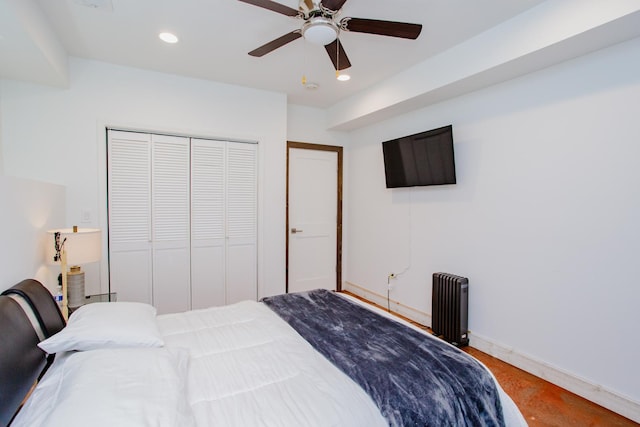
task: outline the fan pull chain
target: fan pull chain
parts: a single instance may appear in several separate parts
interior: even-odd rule
[[[336,38],[336,78],[339,78],[340,74],[339,69],[340,71],[339,62],[339,51],[340,45],[339,38]]]
[[[301,82],[303,86],[306,86],[307,82],[306,74],[307,62],[307,43],[306,39],[303,38],[303,72]]]

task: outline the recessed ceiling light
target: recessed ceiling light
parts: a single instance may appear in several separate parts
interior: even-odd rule
[[[167,32],[163,32],[159,34],[159,38],[163,41],[167,43],[173,44],[178,42],[178,37],[175,35],[171,33]]]
[[[336,78],[340,81],[347,81],[351,79],[350,75],[346,74],[338,74]]]

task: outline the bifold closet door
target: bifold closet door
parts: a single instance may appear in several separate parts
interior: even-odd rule
[[[257,300],[257,175],[258,171],[257,160],[257,144],[241,143],[228,143],[227,148],[226,211],[226,277],[227,303],[229,304],[244,300]]]
[[[108,134],[108,219],[110,292],[116,292],[119,300],[152,304],[152,264],[151,213],[151,135],[140,133],[116,131],[110,130]]]
[[[226,142],[220,141],[192,139],[191,156],[192,165],[191,234],[191,250],[192,308],[196,309],[224,305],[226,301],[225,274],[226,256],[225,244],[226,230],[225,226],[226,200]]]
[[[257,300],[257,144],[210,140],[109,130],[108,145],[109,252],[111,291],[118,293],[118,300],[146,302],[155,306],[159,314],[228,304],[248,299]]]
[[[191,309],[190,283],[190,138],[159,135],[152,135],[151,166],[152,233],[153,263],[153,303],[159,314],[185,311]]]
[[[192,184],[191,215],[191,258],[192,304],[193,309],[228,304],[248,299],[257,300],[257,144],[195,139],[191,139]]]
[[[108,148],[109,250],[110,276],[111,291],[118,293],[118,300],[144,302],[155,306],[159,314],[188,310],[190,306],[189,189],[190,164],[188,138],[109,130]]]

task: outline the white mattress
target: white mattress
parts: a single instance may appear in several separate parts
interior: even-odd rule
[[[159,316],[158,321],[166,346],[189,348],[191,355],[187,384],[189,400],[198,426],[386,426],[387,424],[368,395],[355,383],[317,352],[285,322],[264,305],[256,302],[246,301],[234,305]]]
[[[233,305],[175,314],[158,316],[159,326],[167,346],[189,348],[191,352],[188,383],[189,401],[194,411],[197,424],[201,426],[221,425],[230,426],[387,426],[386,422],[369,396],[354,382],[317,352],[282,319],[261,303],[246,301]],[[502,403],[506,426],[527,426],[526,422],[514,403],[496,382]],[[358,300],[353,301],[422,332],[430,339],[437,339],[418,328]]]
[[[322,356],[281,318],[261,303],[247,301],[229,306],[158,316],[158,325],[170,353],[182,348],[187,349],[189,354],[186,371],[186,397],[198,426],[368,426],[387,426],[386,422],[371,399],[358,385]],[[59,390],[68,354],[61,354],[20,413],[15,425],[47,426],[56,407],[51,399]],[[527,426],[526,422],[513,402],[498,385],[506,426]],[[101,406],[113,407],[121,397],[117,393],[103,402]],[[142,376],[140,384],[157,384],[158,372],[154,370],[154,375],[147,380]],[[383,311],[363,304],[367,308],[406,324]],[[80,402],[98,398],[95,392],[81,397]],[[144,405],[146,395],[141,395],[137,404],[128,401],[128,405]],[[87,387],[84,380],[71,387]],[[102,425],[112,425],[105,419]],[[127,425],[125,420],[116,425]],[[428,339],[436,339],[426,333]],[[90,421],[85,425],[97,424]]]

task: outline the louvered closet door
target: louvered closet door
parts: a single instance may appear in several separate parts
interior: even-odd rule
[[[190,178],[190,149],[189,138],[156,135],[152,135],[152,211],[153,269],[153,303],[159,314],[189,310],[191,305],[190,292]]]
[[[151,227],[151,135],[131,132],[108,131],[108,172],[109,246],[110,280],[111,292],[117,292],[119,300],[152,303],[152,262]]]
[[[257,148],[257,144],[241,143],[229,143],[227,147],[227,178],[226,182],[227,196],[227,214],[226,250],[227,262],[226,275],[227,303],[232,303],[244,300],[257,300]]]
[[[257,144],[192,139],[192,217],[191,240],[192,308],[198,308],[228,304],[248,299],[257,300]]]
[[[192,170],[191,179],[192,196],[191,201],[191,268],[192,290],[192,309],[224,305],[226,301],[225,278],[225,251],[226,171],[226,142],[209,140],[192,139],[191,150],[191,166]]]
[[[257,144],[250,144],[115,131],[109,131],[109,166],[109,232],[111,287],[121,301],[138,301],[153,304],[160,314],[227,304],[247,299],[257,300]]]

